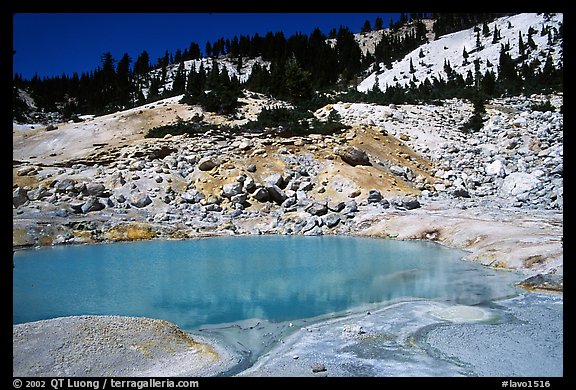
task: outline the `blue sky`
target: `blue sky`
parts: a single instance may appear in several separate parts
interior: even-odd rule
[[[252,35],[257,33],[262,36],[269,31],[283,31],[286,37],[298,32],[309,35],[316,26],[327,35],[331,28],[347,25],[352,32],[359,32],[366,19],[373,25],[377,16],[383,17],[384,27],[389,27],[390,17],[397,21],[400,14],[371,13],[150,13],[15,13],[13,17],[13,47],[16,52],[13,58],[13,73],[18,73],[28,80],[36,74],[41,77],[94,71],[100,63],[101,54],[109,51],[117,61],[127,52],[134,62],[143,49],[149,52],[152,64],[168,50],[173,55],[177,49],[185,50],[192,42],[197,42],[203,51],[207,40],[213,42],[222,37],[231,39],[235,35]]]

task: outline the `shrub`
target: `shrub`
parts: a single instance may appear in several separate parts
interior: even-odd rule
[[[549,100],[545,101],[547,102],[541,103],[536,103],[532,104],[531,109],[534,111],[540,111],[544,112],[549,111],[555,111],[556,108],[551,104]]]

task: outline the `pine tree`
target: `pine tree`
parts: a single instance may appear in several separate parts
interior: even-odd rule
[[[465,133],[476,132],[480,130],[483,126],[483,116],[485,113],[485,102],[484,98],[480,92],[477,90],[471,100],[473,104],[474,109],[473,114],[469,120],[460,129]]]
[[[117,81],[117,94],[118,104],[121,108],[125,108],[131,106],[131,96],[133,89],[132,85],[130,68],[130,64],[132,60],[126,52],[118,63],[116,75]]]
[[[465,81],[465,84],[468,86],[472,86],[474,83],[474,79],[471,70],[468,70],[467,73]]]
[[[366,20],[363,25],[361,29],[361,33],[366,33],[372,31],[372,28],[370,24],[369,20]]]
[[[172,95],[179,95],[185,93],[186,73],[184,68],[184,64],[185,63],[181,62],[178,67],[176,73],[174,77],[172,88]]]
[[[415,69],[413,65],[412,58],[410,58],[410,68],[409,72],[413,74],[414,72],[415,74]]]
[[[476,36],[476,50],[477,52],[483,49],[483,47],[481,43],[480,34],[480,32],[478,32]]]
[[[337,35],[337,30],[334,28],[332,28],[329,33],[328,36],[329,39],[336,39]]]
[[[501,39],[499,29],[498,31],[496,24],[494,27],[494,30],[492,44],[495,44]]]
[[[179,49],[177,49],[174,55],[174,63],[179,63],[183,61],[182,51]]]
[[[191,42],[189,46],[189,56],[191,60],[197,59],[201,58],[201,53],[199,45],[195,42]]]
[[[336,45],[336,50],[338,57],[338,69],[341,74],[343,79],[347,81],[349,80],[361,70],[361,61],[362,53],[354,37],[354,34],[346,27],[340,26],[337,36]]]
[[[536,31],[532,26],[530,26],[528,32],[528,34],[527,43],[530,48],[534,50],[537,49],[537,46],[532,37],[533,34],[537,32]]]
[[[483,23],[482,33],[484,37],[488,37],[490,34],[490,30],[487,22],[485,20]]]
[[[297,103],[310,98],[312,96],[311,79],[310,73],[301,69],[294,57],[286,63],[285,70],[285,85],[291,101]]]
[[[488,69],[482,78],[480,84],[480,88],[482,92],[488,96],[494,96],[495,92],[496,82],[496,77],[494,73],[489,70]]]
[[[522,35],[520,31],[519,32],[519,44],[518,42],[519,54],[520,58],[524,58],[526,54],[525,51],[525,47],[522,39]]]
[[[239,76],[242,72],[243,65],[243,61],[242,56],[239,56],[238,58],[237,67],[237,72]]]
[[[378,31],[383,29],[383,19],[381,17],[377,17],[375,21],[374,28],[374,30]]]
[[[150,69],[149,61],[150,62],[149,54],[144,50],[138,57],[135,63],[134,64],[134,73],[138,75],[144,75],[148,73]]]
[[[148,96],[146,100],[148,102],[152,102],[158,100],[160,96],[159,93],[160,81],[157,77],[153,77],[150,83],[149,91]]]

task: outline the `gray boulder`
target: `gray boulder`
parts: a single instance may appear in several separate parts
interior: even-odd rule
[[[242,184],[238,183],[230,183],[222,186],[222,194],[224,197],[231,198],[242,193]]]
[[[267,189],[262,187],[260,187],[256,189],[252,195],[255,199],[261,202],[264,202],[270,199],[270,195]]]
[[[181,196],[185,203],[190,203],[192,204],[197,203],[204,199],[204,195],[201,193],[195,190],[189,190],[191,191],[184,192]]]
[[[270,198],[278,204],[282,204],[287,198],[286,194],[279,186],[275,185],[270,185],[272,186],[267,186],[266,188],[270,196]]]
[[[28,201],[27,192],[26,190],[20,187],[17,187],[13,192],[13,205],[16,209],[17,208],[22,205]]]
[[[541,182],[538,178],[533,175],[529,174],[525,172],[514,172],[507,176],[504,180],[500,189],[501,195],[505,197],[508,196],[517,196],[531,191],[538,188],[541,184]]]
[[[465,187],[461,186],[457,186],[452,192],[453,197],[457,197],[470,198],[470,195],[468,191]]]
[[[340,202],[330,200],[327,205],[328,209],[331,211],[335,212],[339,212],[343,210],[346,206],[346,203],[342,201],[338,201]]]
[[[393,205],[397,208],[402,209],[409,210],[421,207],[421,205],[417,199],[412,197],[401,197],[393,200]]]
[[[47,189],[43,187],[39,187],[35,189],[28,192],[27,195],[28,199],[32,201],[40,200],[44,198],[48,197],[51,195],[47,190]]]
[[[341,159],[345,162],[352,166],[361,165],[371,165],[369,158],[366,152],[354,146],[350,146],[345,148],[337,150],[337,154],[341,157]]]
[[[249,192],[252,192],[256,187],[254,179],[250,176],[246,176],[246,177],[243,183],[244,188]]]
[[[406,168],[398,165],[391,165],[389,169],[391,173],[392,173],[398,176],[405,177],[407,172]]]
[[[324,223],[327,227],[332,228],[338,225],[338,224],[341,220],[341,219],[340,215],[336,214],[331,214],[327,215],[322,218]]]
[[[357,203],[355,200],[352,200],[345,202],[345,206],[343,210],[342,209],[342,213],[346,214],[351,213],[358,211],[358,208]]]
[[[101,210],[105,208],[105,205],[100,202],[97,197],[91,196],[81,207],[82,214],[83,213],[85,213],[97,211]]]
[[[104,193],[106,190],[105,186],[103,185],[104,184],[91,182],[86,185],[85,189],[85,193],[90,196],[101,197]]]
[[[316,203],[313,203],[304,210],[313,215],[320,216],[327,214],[328,210],[327,204],[320,203],[314,202]]]
[[[276,186],[283,188],[285,187],[284,183],[285,185],[284,179],[282,175],[278,173],[274,173],[265,178],[264,183],[265,183],[267,187]]]
[[[247,194],[245,193],[240,193],[231,197],[231,202],[233,203],[242,204],[242,205],[246,203],[247,199]]]
[[[382,196],[380,192],[378,190],[372,189],[371,191],[370,189],[367,199],[368,203],[378,203],[382,200]]]
[[[202,171],[208,171],[220,165],[220,162],[210,157],[204,157],[199,160],[198,164],[198,168]]]
[[[149,196],[145,193],[139,192],[133,193],[130,197],[129,201],[132,206],[139,208],[143,208],[152,203],[152,201]]]

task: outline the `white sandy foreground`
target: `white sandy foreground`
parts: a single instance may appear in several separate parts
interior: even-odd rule
[[[218,345],[208,343],[196,336],[192,337],[168,321],[146,318],[111,316],[74,316],[13,325],[13,376],[151,376],[214,376],[233,363],[231,355]]]

